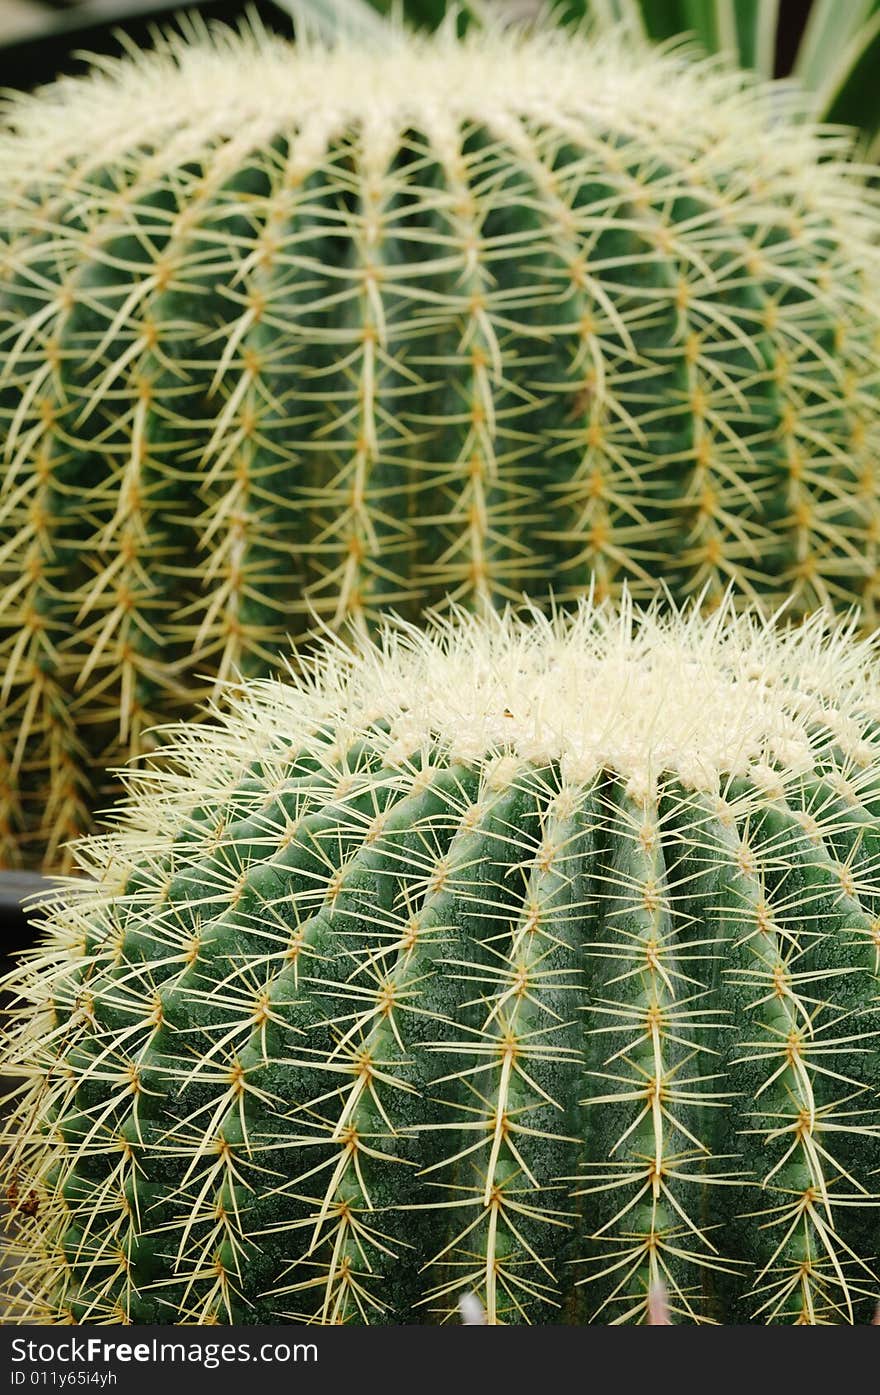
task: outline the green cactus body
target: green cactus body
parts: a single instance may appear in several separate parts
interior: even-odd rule
[[[876,646],[813,622],[779,635],[749,614],[642,616],[584,603],[570,619],[465,618],[423,633],[398,629],[354,655],[332,640],[297,681],[253,680],[211,721],[179,728],[158,760],[129,776],[131,796],[113,831],[80,844],[81,879],[60,890],[45,915],[50,935],[12,979],[22,1011],[6,1042],[7,1060],[27,1077],[8,1131],[7,1184],[17,1202],[7,1319],[154,1322],[403,1322],[444,1320],[462,1293],[475,1290],[491,1322],[643,1321],[652,1281],[664,1281],[675,1321],[863,1322],[877,1297],[880,1017],[878,1013],[880,790]]]
[[[389,606],[411,618],[450,599],[480,612],[524,595],[570,601],[583,591],[648,594],[661,576],[675,594],[719,598],[729,583],[771,606],[791,595],[794,609],[858,601],[875,617],[878,511],[876,203],[840,134],[818,133],[784,101],[740,74],[610,38],[481,35],[466,42],[396,36],[384,51],[293,49],[267,36],[219,33],[161,41],[157,51],[10,101],[0,142],[0,421],[5,439],[0,509],[0,652],[3,662],[1,827],[6,861],[44,856],[49,864],[110,788],[100,770],[144,751],[152,724],[185,713],[214,680],[271,671],[279,653],[321,623],[366,631]]]

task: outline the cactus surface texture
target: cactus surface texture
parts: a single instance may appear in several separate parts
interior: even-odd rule
[[[467,617],[423,633],[397,630],[355,656],[333,640],[294,683],[257,679],[209,722],[182,726],[150,768],[131,773],[131,798],[110,833],[83,841],[79,857],[92,882],[71,879],[45,913],[50,934],[13,980],[22,1004],[6,1053],[26,1077],[10,1127],[6,1182],[19,1207],[7,1319],[154,1322],[422,1322],[454,1316],[460,1294],[473,1290],[491,1322],[644,1322],[649,1292],[666,1287],[673,1321],[866,1322],[876,1301],[880,1179],[878,955],[880,951],[880,747],[877,646],[813,620],[779,636],[749,614],[634,616],[628,604],[581,605],[574,617]]]
[[[384,51],[293,49],[275,38],[219,32],[176,39],[9,103],[0,140],[0,422],[5,443],[0,511],[0,855],[7,862],[44,854],[49,864],[107,793],[99,771],[143,750],[146,729],[187,712],[213,678],[270,671],[288,640],[323,622],[367,628],[389,606],[409,617],[448,598],[479,611],[529,596],[572,600],[595,578],[596,592],[647,595],[660,575],[679,598],[704,590],[716,601],[731,580],[753,600],[863,604],[873,621],[878,567],[878,212],[841,132],[818,132],[778,93],[714,63],[582,36],[395,38]]]

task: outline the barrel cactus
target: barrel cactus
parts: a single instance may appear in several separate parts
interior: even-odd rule
[[[296,680],[254,679],[204,724],[183,725],[146,769],[130,773],[130,800],[111,831],[80,845],[82,871],[44,912],[50,935],[14,977],[21,1010],[6,1053],[26,1077],[12,1126],[6,1177],[19,1208],[10,1319],[105,1322],[402,1322],[443,1320],[471,1290],[493,1323],[643,1320],[652,1281],[665,1284],[674,1321],[863,1322],[878,1294],[880,1015],[880,718],[876,645],[812,621],[779,635],[751,615],[645,614],[585,602],[568,618],[508,614],[390,632],[355,655],[331,639]]]
[[[0,423],[6,443],[0,499],[1,853],[7,862],[44,854],[49,864],[107,793],[100,770],[140,752],[154,723],[184,714],[216,678],[270,671],[289,640],[323,624],[367,628],[389,606],[409,617],[448,598],[479,610],[522,598],[572,600],[586,587],[645,596],[662,575],[675,594],[719,596],[731,580],[752,599],[861,603],[874,615],[880,522],[877,458],[878,298],[877,207],[840,132],[818,132],[782,97],[741,74],[613,37],[392,38],[383,50],[294,48],[270,36],[217,31],[161,40],[155,52],[100,63],[91,74],[8,102],[0,141]]]

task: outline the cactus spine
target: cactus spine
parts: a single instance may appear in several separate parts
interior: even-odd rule
[[[180,727],[155,767],[129,774],[132,797],[112,832],[82,843],[79,861],[94,880],[71,882],[46,913],[51,937],[14,976],[22,1010],[7,1049],[27,1079],[12,1123],[7,1179],[22,1199],[9,1319],[154,1322],[396,1322],[444,1319],[463,1290],[475,1289],[490,1321],[643,1321],[650,1281],[664,1279],[675,1321],[863,1322],[877,1294],[880,767],[877,646],[812,622],[779,636],[749,614],[641,616],[584,603],[570,619],[472,618],[426,632],[398,630],[356,655],[329,641],[306,678],[253,681],[208,723]]]
[[[594,578],[597,593],[648,592],[661,575],[678,596],[727,588],[774,603],[791,592],[796,608],[858,600],[874,616],[880,512],[877,472],[877,209],[840,133],[818,132],[753,80],[671,53],[635,50],[614,37],[398,38],[385,52],[294,50],[273,38],[217,32],[161,41],[157,50],[10,102],[0,143],[0,421],[6,441],[0,513],[2,690],[0,852],[8,861],[44,854],[49,864],[107,791],[97,770],[141,752],[149,726],[192,709],[198,679],[267,671],[316,612],[328,624],[367,627],[389,606],[410,617],[449,598],[478,610],[530,596],[572,599]]]

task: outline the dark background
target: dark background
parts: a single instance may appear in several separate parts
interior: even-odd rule
[[[291,37],[294,23],[279,0],[161,0],[0,0],[0,89],[30,90],[53,80],[60,73],[86,72],[88,53],[119,54],[118,30],[123,29],[137,46],[151,47],[151,30],[171,23],[175,14],[200,14],[204,17],[231,24],[255,14],[265,27]],[[0,951],[13,955],[33,941],[34,933],[20,907],[21,897],[39,886],[39,879],[0,874]],[[812,0],[779,0],[776,75],[789,74]],[[514,8],[516,13],[527,13],[528,0],[486,0],[494,9]],[[375,0],[377,6],[387,8],[387,0]],[[407,0],[402,0],[402,9],[407,12]],[[431,14],[431,5],[420,9]]]

